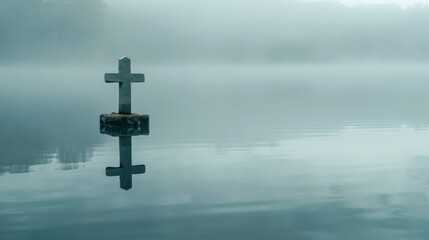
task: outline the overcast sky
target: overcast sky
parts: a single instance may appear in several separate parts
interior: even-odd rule
[[[197,61],[211,60],[240,61],[266,61],[271,62],[294,61],[334,61],[353,60],[412,61],[429,60],[429,32],[423,23],[429,22],[429,7],[409,7],[414,3],[425,3],[429,6],[429,0],[218,0],[148,0],[144,1],[132,0],[115,1],[109,0],[108,4],[111,15],[116,15],[115,21],[109,24],[109,32],[113,34],[103,38],[111,40],[108,52],[120,52],[140,53],[152,60],[168,61],[176,59],[181,62],[190,59]],[[374,3],[376,2],[397,4],[389,6],[374,5],[350,7],[344,6],[359,3]],[[345,4],[335,4],[340,2]]]
[[[424,4],[429,6],[429,0],[301,0],[303,1],[310,2],[325,1],[338,2],[345,5],[350,6],[352,6],[364,4],[395,4],[400,6],[404,8],[415,5],[416,4]],[[106,0],[106,2],[110,3],[114,2],[118,2],[118,0]],[[139,0],[129,0],[132,2],[142,2]],[[282,0],[285,1],[289,1],[287,0]]]
[[[429,0],[305,0],[308,1],[331,1],[338,2],[344,4],[348,6],[353,6],[363,4],[396,4],[402,7],[402,8],[406,8],[412,6],[416,4],[422,4],[429,5]]]
[[[42,8],[48,4],[41,4],[40,9],[34,9],[31,5],[32,1],[0,0],[4,7],[15,6],[28,10],[17,12],[22,14],[4,14],[15,10],[2,11],[7,21],[0,21],[0,37],[0,51],[4,60],[14,56],[15,59],[32,58],[40,59],[42,55],[49,60],[54,56],[61,59],[66,55],[70,58],[80,59],[84,56],[105,59],[124,55],[133,56],[148,62],[270,62],[373,61],[429,61],[429,30],[425,25],[429,20],[429,0],[215,0],[104,0],[107,4],[82,5],[91,1],[76,1],[75,10],[55,12],[55,8]],[[395,5],[374,5],[373,3],[391,3]],[[357,3],[372,3],[369,5],[352,5]],[[415,3],[425,4],[410,8]]]

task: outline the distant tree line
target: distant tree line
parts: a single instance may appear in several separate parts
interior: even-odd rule
[[[90,46],[102,24],[104,15],[104,6],[102,1],[98,0],[0,0],[0,60],[11,59],[47,57],[53,53],[59,55],[79,49]]]

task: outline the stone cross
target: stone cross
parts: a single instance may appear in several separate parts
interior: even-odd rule
[[[137,74],[139,73],[133,74],[131,72],[131,60],[126,57],[122,57],[119,61],[118,69],[118,73],[105,73],[105,83],[119,83],[119,114],[131,114],[131,82],[144,82],[144,74]]]
[[[106,176],[120,176],[120,187],[125,190],[128,190],[132,188],[132,174],[140,174],[145,172],[145,165],[132,165],[132,141],[131,136],[127,136],[123,137],[119,137],[120,153],[120,167],[106,167]]]

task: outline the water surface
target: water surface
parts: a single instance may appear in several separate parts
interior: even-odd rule
[[[133,175],[133,187],[127,191],[120,188],[119,177],[105,177],[105,167],[119,165],[119,138],[100,134],[98,119],[99,114],[117,111],[117,85],[103,83],[103,74],[117,68],[114,63],[96,66],[5,66],[0,69],[0,106],[2,113],[0,120],[0,239],[260,239],[425,239],[429,217],[429,97],[429,68],[423,64],[356,65],[184,66],[146,66],[134,63],[133,71],[146,73],[146,83],[133,85],[133,111],[150,115],[150,135],[132,137],[133,165],[145,164],[146,173]]]

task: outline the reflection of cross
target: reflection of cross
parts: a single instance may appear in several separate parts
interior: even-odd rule
[[[119,114],[131,114],[131,82],[144,82],[144,74],[131,74],[131,61],[128,57],[124,57],[120,59],[119,58],[119,62],[118,73],[105,73],[105,82],[109,83],[113,83],[118,82],[119,84]]]
[[[123,189],[128,190],[132,188],[132,174],[140,174],[145,172],[145,165],[138,165],[132,166],[132,141],[131,136],[127,136],[123,137],[119,137],[120,151],[120,167],[106,167],[106,176],[120,176],[120,187]]]

